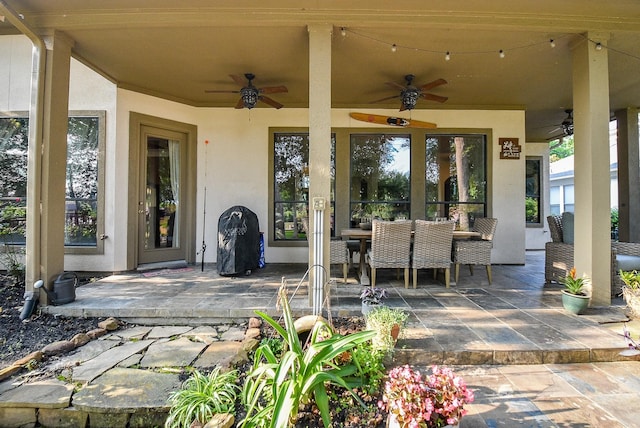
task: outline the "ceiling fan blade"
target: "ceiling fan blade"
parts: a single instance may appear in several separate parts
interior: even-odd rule
[[[448,97],[441,96],[428,93],[423,93],[419,95],[425,99],[443,103],[448,100]]]
[[[374,101],[371,102],[374,103],[375,103],[389,100],[397,98],[401,97],[399,96],[401,95],[396,95],[394,96],[387,97]]]
[[[244,87],[247,82],[245,78],[241,76],[237,75],[229,75],[237,84],[243,87]]]
[[[288,91],[287,87],[280,85],[282,86],[265,87],[259,88],[260,93],[268,94],[279,93],[287,93]]]
[[[436,80],[435,80],[419,87],[420,91],[426,91],[441,85],[449,83],[447,81],[441,78]]]
[[[384,83],[396,89],[398,89],[402,90],[406,89],[406,86],[399,84],[395,82],[386,82]]]
[[[236,109],[240,109],[244,108],[244,103],[242,98],[240,98],[234,108]]]
[[[283,105],[268,97],[264,96],[259,96],[258,99],[259,100],[277,109],[279,109],[284,106]]]
[[[557,145],[560,145],[566,136],[565,132],[557,135],[546,139],[547,141],[560,140],[560,143]],[[555,147],[550,147],[552,148],[556,147],[554,146]]]
[[[547,132],[549,134],[554,134],[559,131],[562,131],[562,129],[560,125],[549,125],[551,126],[555,126],[555,128]]]
[[[238,90],[205,90],[205,93],[240,93],[240,91]]]

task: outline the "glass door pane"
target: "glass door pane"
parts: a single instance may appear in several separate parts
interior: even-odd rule
[[[179,214],[179,171],[180,155],[178,142],[157,138],[149,138],[147,142],[147,162],[145,212],[145,240],[144,245],[145,249],[180,247],[179,239],[175,239],[179,234],[179,222],[175,221]]]
[[[184,134],[160,129],[143,127],[143,144],[141,153],[139,215],[139,264],[179,260],[185,260],[185,246],[183,241],[185,224],[182,202],[184,190],[182,184],[186,179],[186,172],[183,164],[186,159],[186,138]]]

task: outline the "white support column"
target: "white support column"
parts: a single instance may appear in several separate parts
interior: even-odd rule
[[[331,187],[330,172],[331,124],[331,43],[333,26],[329,24],[308,25],[309,39],[309,134],[310,138],[309,157],[309,175],[310,179],[309,198],[309,210],[318,216],[317,220],[323,223],[322,233],[316,234],[316,221],[310,223],[310,230],[308,235],[309,245],[309,266],[320,264],[325,267],[327,273],[326,278],[321,268],[311,269],[310,274],[310,283],[315,293],[310,292],[310,303],[314,308],[314,315],[322,304],[318,299],[322,299],[324,295],[322,288],[329,275],[330,205],[330,193]],[[319,200],[324,200],[325,209],[318,214],[314,208]]]
[[[39,181],[29,183],[29,186],[41,186],[40,201],[29,201],[29,209],[38,209],[40,214],[40,236],[27,241],[39,246],[40,252],[39,278],[45,282],[45,287],[52,287],[55,277],[64,270],[65,189],[66,171],[69,87],[71,48],[74,43],[63,34],[55,33],[45,39],[47,49],[46,64],[42,142],[42,161],[41,170],[29,178],[39,177]],[[41,292],[40,299],[41,303],[46,303],[46,295]]]
[[[609,97],[608,56],[606,44],[609,35],[589,33],[573,48],[573,81],[575,160],[575,233],[574,257],[578,274],[586,273],[592,280],[592,306],[607,306],[611,304],[610,227],[609,119]],[[600,49],[593,41],[601,43]]]

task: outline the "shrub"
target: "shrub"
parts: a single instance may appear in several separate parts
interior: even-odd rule
[[[192,374],[183,384],[180,390],[173,392],[170,396],[171,408],[165,424],[165,428],[188,428],[194,420],[204,424],[216,414],[235,413],[235,402],[240,388],[237,384],[238,373],[235,369],[223,374],[218,366],[210,374],[206,375],[195,370]]]
[[[320,413],[325,428],[331,425],[327,384],[337,385],[350,391],[361,384],[354,375],[359,371],[356,365],[338,358],[349,352],[359,344],[370,340],[374,333],[367,330],[343,336],[336,333],[326,339],[326,332],[330,330],[324,321],[318,321],[311,330],[308,347],[303,348],[294,324],[285,288],[280,288],[279,299],[282,303],[284,323],[284,328],[264,312],[255,312],[275,329],[285,342],[285,351],[278,358],[267,344],[263,344],[255,351],[253,368],[247,376],[242,393],[242,401],[247,411],[247,416],[240,422],[239,427],[259,427],[286,428],[296,420],[300,405],[314,401]]]

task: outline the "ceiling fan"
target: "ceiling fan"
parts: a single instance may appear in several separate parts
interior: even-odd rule
[[[442,103],[447,101],[448,97],[441,96],[426,92],[434,88],[447,83],[447,81],[441,78],[420,86],[413,85],[413,81],[415,76],[411,74],[405,75],[406,85],[402,85],[395,82],[386,82],[386,84],[396,89],[400,89],[401,90],[400,94],[374,101],[375,102],[379,102],[389,100],[395,98],[400,98],[401,102],[401,106],[400,111],[409,110],[413,109],[416,105],[419,98],[421,98]]]
[[[262,94],[287,93],[288,89],[284,86],[263,87],[259,88],[253,85],[252,81],[255,77],[255,75],[251,73],[245,73],[244,76],[247,82],[239,75],[229,75],[238,85],[242,86],[240,90],[205,90],[206,93],[240,93],[240,98],[235,106],[236,109],[246,108],[251,109],[255,107],[258,101],[263,102],[279,110],[283,105],[276,101]]]
[[[549,131],[549,134],[554,134],[559,131],[563,133],[550,139],[556,139],[562,137],[569,136],[573,135],[574,131],[573,114],[573,109],[566,109],[565,112],[567,116],[560,124],[552,125],[556,127],[553,130]]]

